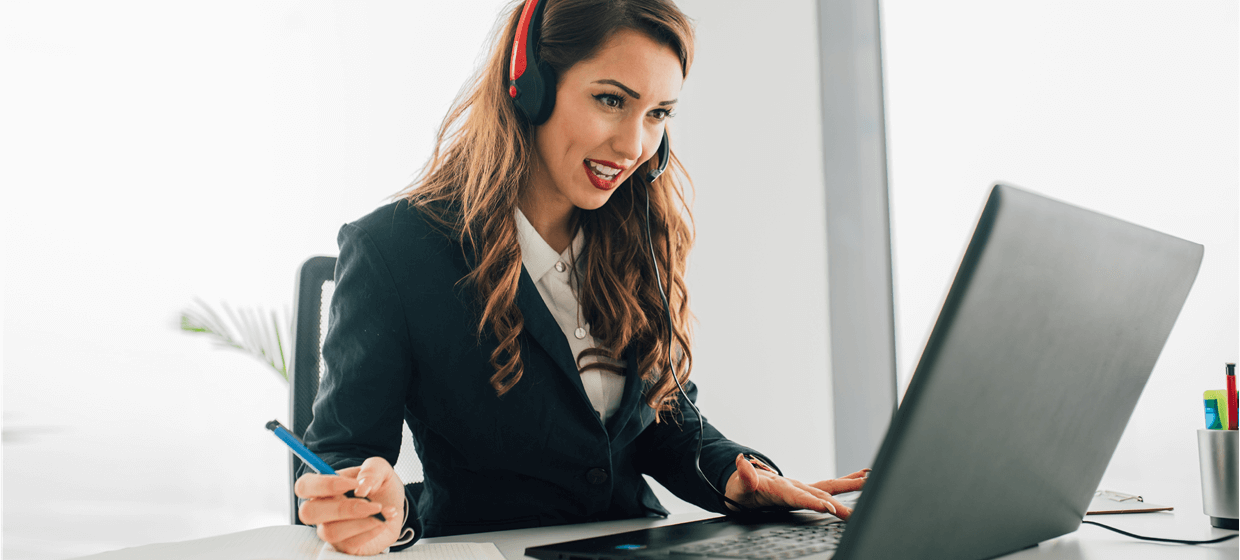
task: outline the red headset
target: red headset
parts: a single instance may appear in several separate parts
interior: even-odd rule
[[[548,64],[537,56],[536,47],[541,35],[542,14],[547,0],[526,0],[514,38],[510,65],[508,93],[520,111],[532,125],[540,125],[547,121],[554,107],[556,94],[556,73]],[[665,129],[657,154],[659,165],[647,174],[647,182],[652,182],[663,173],[670,159],[670,143]]]

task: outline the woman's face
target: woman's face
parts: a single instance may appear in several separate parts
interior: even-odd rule
[[[669,47],[659,44],[640,32],[625,29],[617,32],[604,44],[596,56],[573,66],[559,78],[555,107],[548,121],[535,129],[536,162],[531,185],[536,204],[546,210],[565,208],[597,209],[605,204],[616,187],[621,184],[657,152],[668,115],[672,112],[682,86],[683,79],[678,55]]]

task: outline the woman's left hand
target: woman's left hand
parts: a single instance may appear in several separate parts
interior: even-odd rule
[[[794,509],[807,509],[823,513],[830,513],[845,521],[851,514],[851,510],[836,500],[833,495],[862,490],[870,469],[865,469],[840,478],[809,484],[780,476],[772,472],[756,469],[742,454],[736,457],[737,470],[728,481],[725,491],[727,498],[748,507],[790,507]],[[737,511],[733,505],[727,504],[728,508]]]

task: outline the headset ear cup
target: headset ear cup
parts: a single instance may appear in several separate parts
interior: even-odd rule
[[[536,70],[540,78],[536,87],[535,95],[538,103],[536,111],[532,112],[532,122],[537,125],[545,123],[553,112],[556,96],[556,75],[554,70],[545,62],[539,59]]]
[[[554,70],[538,56],[537,48],[539,43],[543,12],[546,4],[546,0],[526,0],[522,15],[522,19],[517,31],[518,35],[514,40],[512,59],[510,63],[508,91],[518,109],[531,125],[541,125],[549,118],[554,107],[555,99],[556,76]],[[525,30],[524,36],[520,33]]]

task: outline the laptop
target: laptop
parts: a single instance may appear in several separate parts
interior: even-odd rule
[[[894,558],[985,559],[1017,551],[1077,529],[1196,277],[1204,251],[1200,245],[1003,184],[993,186],[903,400],[895,414],[849,522],[808,511],[748,518],[724,517],[525,549],[527,555],[546,560],[588,560],[750,558],[765,560]]]

